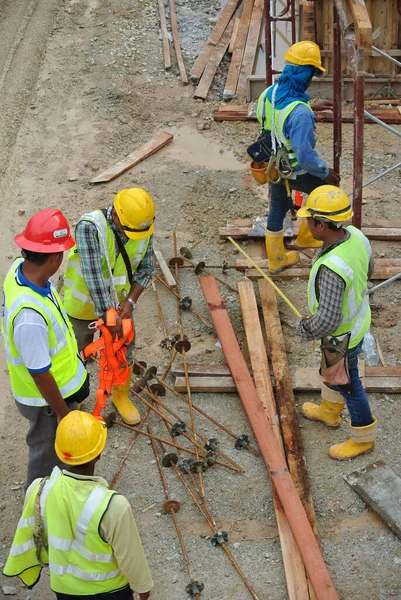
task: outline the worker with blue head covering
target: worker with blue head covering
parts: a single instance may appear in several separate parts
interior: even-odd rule
[[[270,273],[278,273],[284,268],[294,265],[299,261],[299,253],[295,251],[285,252],[283,237],[283,223],[285,215],[292,206],[289,190],[296,190],[308,194],[325,183],[338,186],[340,179],[339,175],[327,166],[325,161],[321,159],[316,149],[315,116],[309,103],[310,97],[306,92],[313,77],[322,75],[326,70],[322,67],[319,47],[313,42],[301,41],[291,46],[285,55],[286,65],[276,84],[272,85],[261,94],[258,101],[256,115],[263,132],[269,132],[267,139],[274,153],[281,149],[284,154],[287,171],[285,178],[279,177],[276,183],[270,181],[270,208],[268,216],[266,238],[266,247],[269,260]],[[313,238],[306,224],[302,222],[296,242],[297,248],[320,247],[321,243]],[[279,176],[283,164],[277,162]]]

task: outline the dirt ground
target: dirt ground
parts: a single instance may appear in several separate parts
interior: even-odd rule
[[[256,134],[255,123],[214,123],[213,113],[218,104],[222,81],[218,79],[207,102],[193,100],[193,88],[181,86],[175,61],[170,73],[164,71],[156,1],[143,0],[0,0],[0,165],[1,187],[0,220],[0,275],[2,280],[18,250],[12,240],[33,213],[51,205],[62,209],[72,224],[86,211],[107,205],[120,188],[143,185],[156,200],[156,233],[167,258],[173,254],[172,233],[176,228],[180,247],[201,240],[194,258],[219,264],[225,259],[232,264],[237,257],[229,245],[219,241],[217,228],[234,219],[251,217],[266,212],[266,191],[257,187],[248,174],[245,150]],[[375,517],[343,479],[343,475],[380,458],[401,475],[400,397],[396,395],[371,394],[370,401],[378,422],[378,441],[374,455],[339,464],[328,458],[329,446],[347,437],[347,416],[337,432],[301,419],[301,425],[318,524],[322,552],[341,600],[401,600],[401,542]],[[232,552],[261,600],[287,598],[280,548],[269,480],[263,461],[248,452],[234,450],[233,440],[197,415],[197,430],[208,437],[218,437],[223,450],[246,470],[242,475],[218,466],[205,475],[206,497],[220,529],[228,530]],[[116,488],[130,499],[155,580],[152,599],[169,600],[186,596],[184,589],[189,580],[170,517],[162,513],[163,491],[150,445],[141,437],[136,443],[119,478]],[[0,448],[0,563],[4,564],[21,511],[27,454],[25,442],[26,426],[11,398],[3,349]],[[210,531],[171,471],[166,471],[171,496],[183,504],[178,517],[188,549],[195,579],[205,582],[204,600],[245,600],[251,596],[224,554],[209,543]],[[373,297],[373,329],[389,365],[401,365],[400,286],[398,282]],[[208,35],[220,7],[219,1],[176,0],[185,60],[188,70]],[[136,314],[137,342],[136,357],[163,370],[170,357],[160,346],[163,332],[151,289],[140,300]],[[163,129],[174,133],[174,143],[109,184],[92,187],[88,181],[98,172],[121,159]],[[399,219],[400,175],[397,171],[366,190],[364,218]],[[375,125],[366,126],[365,179],[394,164],[400,148],[397,138]],[[194,399],[202,408],[239,434],[252,432],[236,394],[201,394]],[[188,360],[204,362],[225,362],[215,335],[188,312],[183,317],[184,330],[193,343]],[[293,315],[280,303],[290,365],[317,366],[320,355],[296,337]],[[111,481],[129,444],[130,432],[116,427],[110,431],[108,446],[98,466],[98,473]],[[181,270],[181,289],[206,319],[211,319],[194,273]],[[53,599],[46,570],[39,585],[32,591],[0,575],[0,586],[13,585],[18,599]],[[343,188],[351,190],[352,156],[352,126],[344,124]],[[244,335],[237,294],[222,287],[223,296],[241,343]],[[306,282],[293,281],[279,285],[306,315]],[[175,299],[163,288],[159,290],[169,334],[177,333]],[[331,162],[332,126],[319,124],[319,147],[324,158]],[[401,257],[401,243],[373,243],[375,256]],[[168,393],[165,401],[185,419],[189,418],[186,407]],[[149,418],[155,433],[167,435],[157,416]],[[298,394],[297,403],[317,398],[317,394]],[[243,276],[231,270],[226,279],[233,283]],[[92,368],[92,403],[96,385],[96,374]]]

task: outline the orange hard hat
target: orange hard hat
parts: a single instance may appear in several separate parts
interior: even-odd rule
[[[14,241],[22,249],[34,252],[43,253],[53,253],[62,252],[70,249],[74,246],[75,242],[70,232],[69,224],[61,211],[53,208],[49,208],[36,213],[28,222],[23,232],[15,236]]]

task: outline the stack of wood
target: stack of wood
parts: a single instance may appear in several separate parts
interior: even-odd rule
[[[227,52],[232,55],[223,94],[224,99],[241,98],[246,98],[247,92],[247,76],[253,73],[260,44],[263,27],[264,5],[263,0],[228,0],[208,40],[192,68],[190,75],[190,80],[197,85],[195,92],[195,98],[206,99],[219,66]]]

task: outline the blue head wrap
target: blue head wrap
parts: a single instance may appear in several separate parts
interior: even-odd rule
[[[278,80],[278,85],[275,100],[275,108],[280,110],[284,108],[294,101],[298,101],[309,102],[310,96],[305,93],[305,91],[309,86],[312,78],[315,72],[315,67],[310,65],[299,65],[287,64],[284,69]],[[272,87],[267,94],[268,101],[272,102]]]

